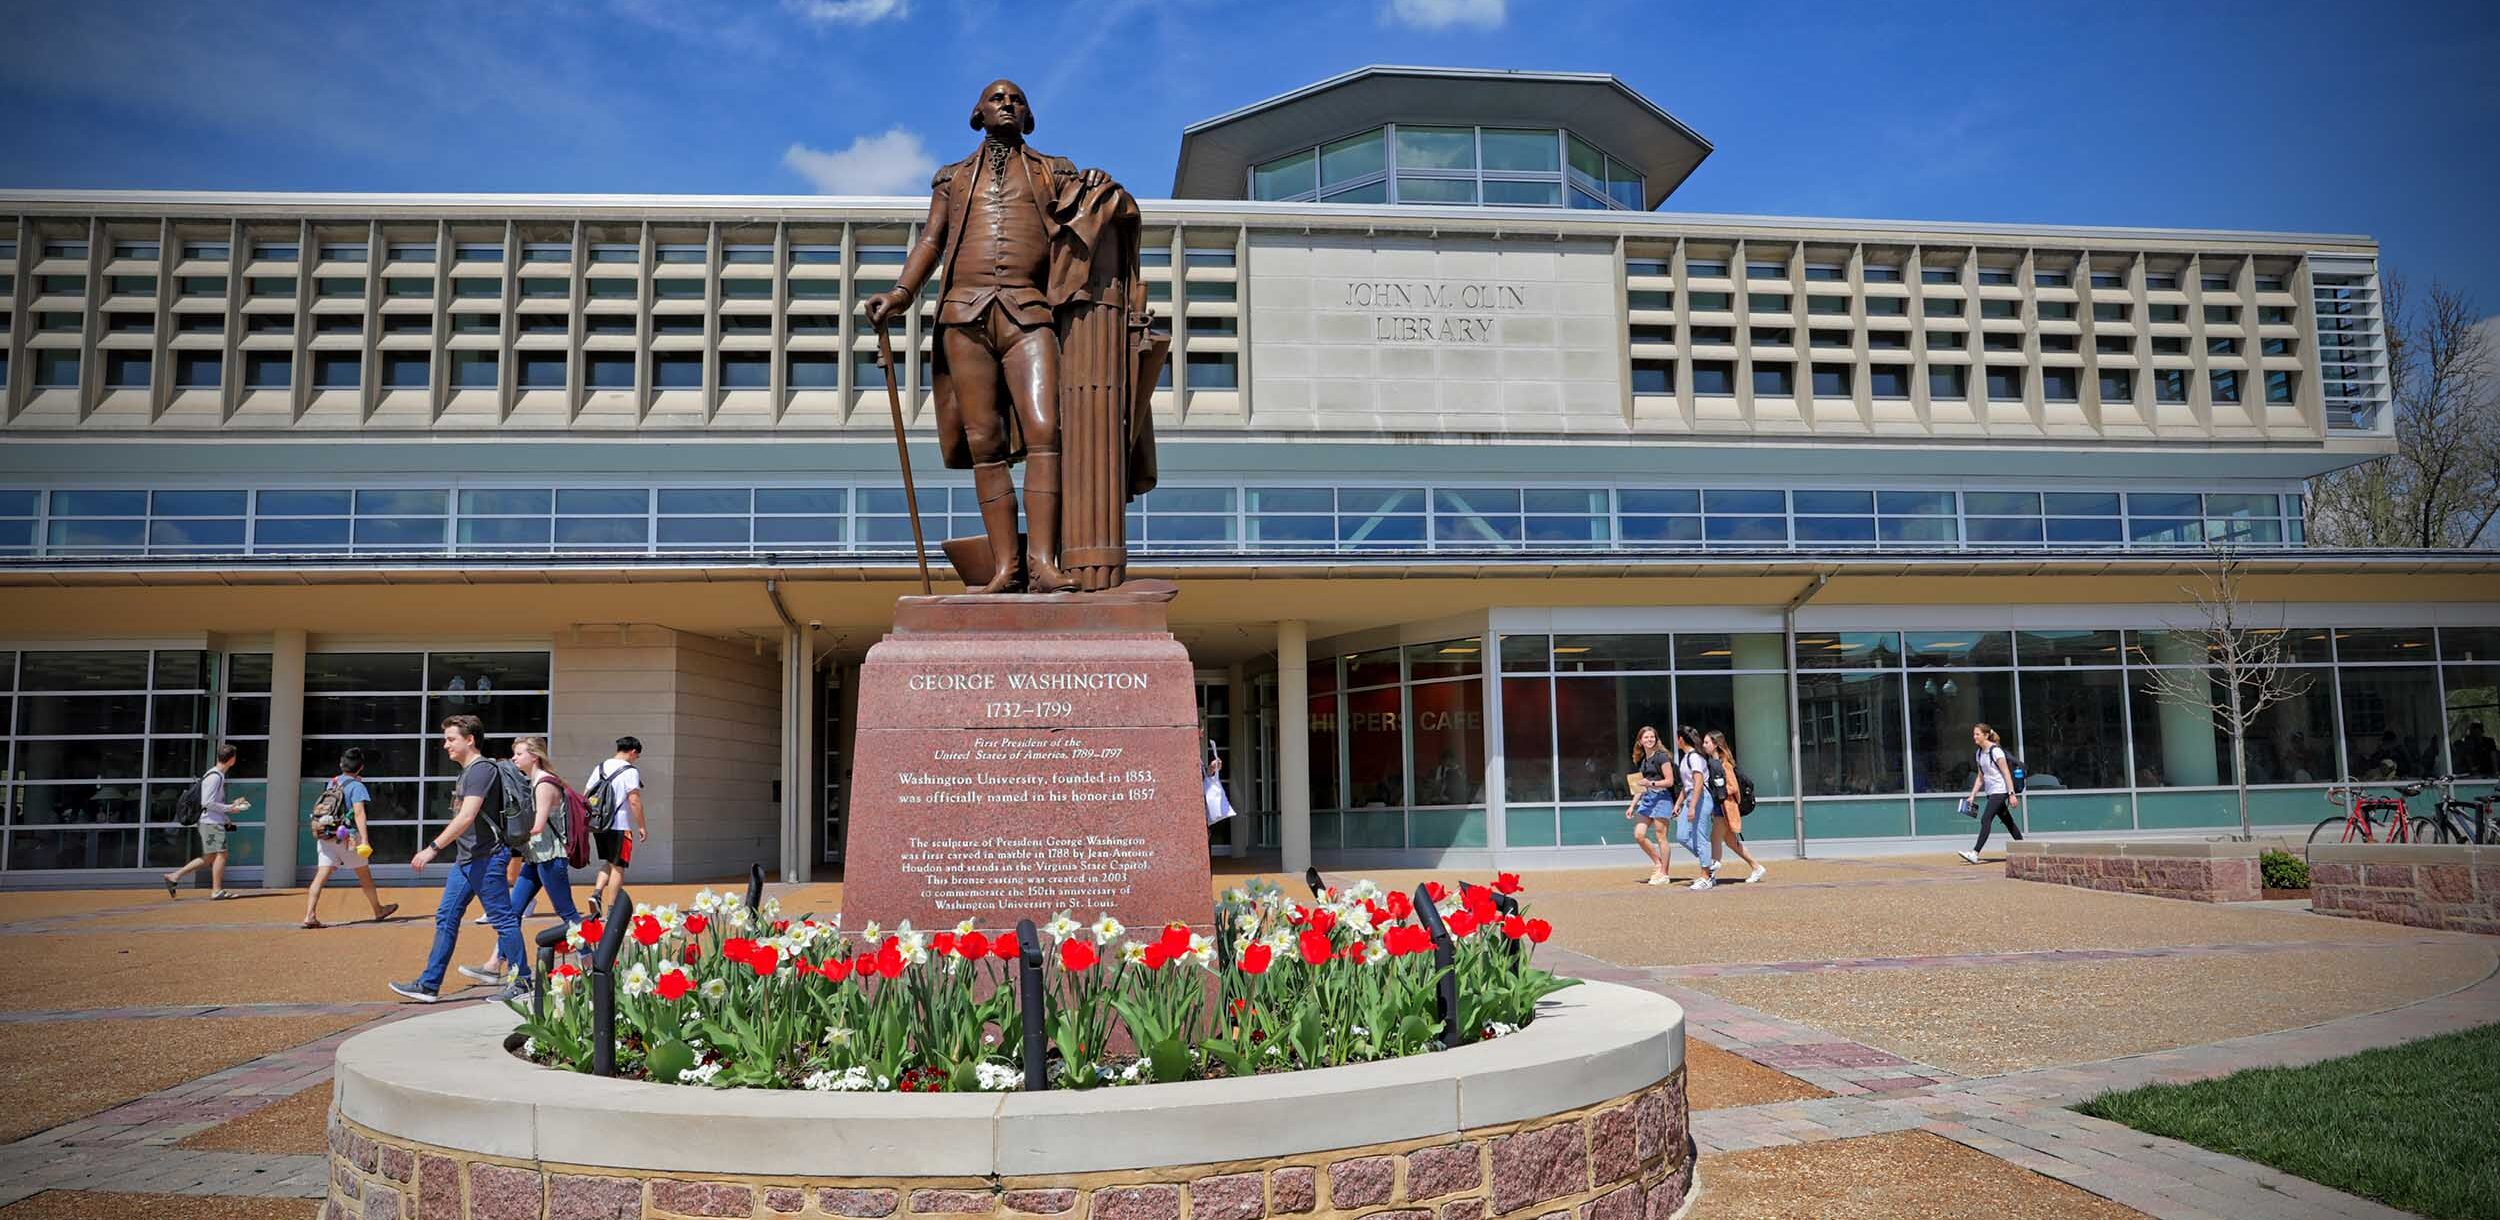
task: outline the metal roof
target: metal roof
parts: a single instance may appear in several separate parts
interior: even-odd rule
[[[1172,192],[1177,198],[1246,199],[1249,167],[1259,160],[1393,122],[1565,128],[1639,169],[1645,179],[1644,208],[1656,208],[1714,150],[1709,141],[1611,74],[1370,65],[1201,121],[1184,128]]]

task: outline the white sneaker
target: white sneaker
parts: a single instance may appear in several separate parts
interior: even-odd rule
[[[1661,874],[1654,874],[1644,881],[1643,885],[1654,886],[1671,884],[1671,878]]]
[[[481,983],[498,984],[505,982],[506,972],[490,971],[483,968],[464,964],[457,967],[457,972],[462,976]]]
[[[1761,882],[1767,873],[1767,868],[1757,864],[1750,872],[1746,879],[1746,884],[1751,884]]]
[[[1971,864],[1977,864],[1981,863],[1981,859],[1975,851],[1965,850],[1958,853],[1959,857]]]
[[[1715,881],[1709,876],[1705,875],[1692,882],[1689,888],[1696,891],[1709,889],[1715,885]]]
[[[470,922],[476,926],[491,926],[492,920],[488,915],[481,913]]]

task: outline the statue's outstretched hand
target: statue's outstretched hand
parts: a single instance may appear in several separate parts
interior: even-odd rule
[[[1106,172],[1098,168],[1089,168],[1080,172],[1078,179],[1080,186],[1087,190],[1095,189],[1112,181]]]

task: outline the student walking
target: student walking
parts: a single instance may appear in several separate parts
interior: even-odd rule
[[[307,895],[307,907],[301,927],[313,930],[326,926],[317,917],[319,899],[330,876],[339,868],[352,869],[372,910],[374,923],[383,921],[398,910],[398,904],[382,903],[370,869],[371,843],[366,819],[371,792],[360,776],[366,765],[363,749],[351,746],[341,754],[337,772],[315,804],[311,824],[317,848],[317,867]]]
[[[201,854],[163,878],[170,898],[179,898],[179,882],[206,864],[212,879],[212,899],[224,900],[237,896],[225,888],[223,879],[228,853],[228,837],[234,827],[233,814],[249,810],[251,801],[239,798],[229,803],[225,798],[225,779],[240,757],[234,744],[221,742],[215,749],[213,767],[203,775],[194,788],[177,802],[177,815],[183,812],[182,806],[196,800],[198,812],[197,831]]]
[[[531,837],[523,852],[518,879],[511,890],[510,905],[517,921],[530,907],[543,887],[556,914],[569,926],[584,921],[572,898],[562,827],[570,790],[554,770],[544,738],[522,737],[513,742],[512,763],[529,782],[534,810]],[[460,966],[459,973],[478,982],[500,983],[510,962],[499,953],[479,967]]]
[[[628,735],[615,738],[613,755],[596,766],[581,789],[589,806],[597,853],[604,866],[592,885],[601,911],[612,909],[622,886],[636,843],[647,839],[648,833],[638,763],[643,747],[638,738]]]
[[[1689,885],[1692,890],[1704,890],[1714,887],[1716,870],[1711,843],[1711,829],[1717,799],[1707,783],[1708,765],[1699,748],[1700,734],[1690,726],[1679,726],[1675,732],[1679,756],[1678,765],[1682,780],[1674,826],[1675,842],[1692,853],[1700,866],[1701,874]]]
[[[1972,849],[1959,852],[1960,857],[1970,864],[1981,863],[1979,852],[1985,849],[1996,821],[2001,818],[2013,840],[2019,841],[2024,837],[2012,811],[2020,807],[2021,795],[2013,791],[2010,760],[2002,747],[1999,733],[1986,723],[1974,724],[1973,739],[1976,748],[1975,769],[1972,787],[1963,804],[1975,811],[1980,823],[1977,839]]]
[[[1731,853],[1751,867],[1746,884],[1761,882],[1768,870],[1751,856],[1741,840],[1741,821],[1743,809],[1748,800],[1747,785],[1738,768],[1731,744],[1723,731],[1714,729],[1705,735],[1703,742],[1709,784],[1715,799],[1715,815],[1712,821],[1712,839],[1719,860],[1724,861]]]
[[[453,815],[432,840],[411,858],[411,870],[419,871],[456,845],[457,858],[446,879],[435,921],[435,935],[424,972],[413,982],[389,984],[390,990],[410,1000],[430,1004],[439,1000],[439,989],[455,951],[463,917],[472,899],[482,903],[495,928],[499,960],[515,963],[516,979],[495,998],[519,998],[528,994],[531,985],[518,922],[509,904],[509,891],[500,884],[508,853],[486,819],[504,812],[506,797],[501,769],[481,751],[482,724],[476,715],[453,715],[442,722],[442,745],[447,756],[462,769],[452,797]]]
[[[1676,768],[1673,756],[1662,746],[1656,727],[1645,725],[1639,728],[1631,754],[1632,769],[1627,778],[1634,795],[1624,814],[1633,824],[1635,842],[1653,863],[1653,874],[1643,882],[1649,885],[1668,885],[1671,846],[1668,840],[1668,824],[1674,813],[1676,797]]]

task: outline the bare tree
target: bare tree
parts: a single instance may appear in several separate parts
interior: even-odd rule
[[[2310,486],[2308,535],[2317,544],[2360,547],[2472,548],[2500,540],[2500,431],[2500,329],[2481,317],[2463,293],[2433,282],[2419,316],[2401,276],[2384,278],[2382,295],[2396,454],[2319,477]]]
[[[2209,717],[2230,736],[2242,841],[2254,838],[2249,815],[2248,735],[2268,709],[2307,693],[2311,684],[2307,674],[2284,667],[2289,637],[2279,620],[2271,627],[2257,627],[2242,588],[2244,562],[2227,548],[2217,552],[2203,588],[2181,586],[2198,621],[2172,627],[2177,636],[2202,650],[2204,662],[2196,668],[2161,667],[2150,669],[2150,688],[2159,701]]]

